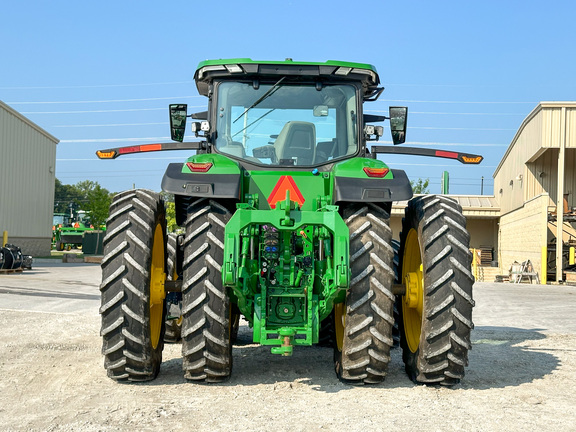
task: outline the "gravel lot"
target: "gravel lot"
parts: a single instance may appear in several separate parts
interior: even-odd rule
[[[474,294],[477,306],[474,312],[473,348],[467,375],[461,384],[452,389],[416,386],[404,374],[400,350],[394,350],[388,376],[382,385],[353,387],[340,384],[333,371],[332,350],[325,348],[296,348],[292,357],[273,356],[269,349],[251,344],[250,329],[242,326],[238,344],[234,348],[234,372],[231,380],[225,384],[199,385],[186,382],[181,371],[180,345],[166,345],[161,373],[156,381],[139,384],[118,384],[107,378],[100,352],[99,290],[100,270],[98,265],[36,262],[32,271],[0,276],[0,430],[101,431],[134,430],[313,431],[317,430],[376,431],[576,431],[576,288],[569,286],[524,285],[476,283]]]

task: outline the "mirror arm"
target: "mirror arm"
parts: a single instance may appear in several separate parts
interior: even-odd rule
[[[372,92],[364,97],[364,101],[368,102],[372,102],[377,100],[383,92],[384,91],[384,87],[379,87],[374,89],[373,88]]]
[[[427,148],[405,147],[377,146],[371,146],[371,154],[374,159],[377,154],[401,154],[421,156],[435,157],[458,160],[460,162],[464,164],[478,164],[483,160],[483,156],[474,154],[464,153]]]
[[[101,159],[114,159],[122,155],[139,153],[150,152],[174,150],[195,150],[200,153],[205,152],[207,147],[207,143],[203,141],[198,142],[176,142],[152,144],[147,144],[131,146],[113,148],[102,150],[97,150],[96,155]]]

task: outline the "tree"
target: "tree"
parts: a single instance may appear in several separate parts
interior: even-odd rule
[[[75,212],[79,210],[84,210],[90,213],[90,219],[94,227],[97,228],[105,222],[109,212],[109,208],[111,201],[111,194],[107,189],[103,188],[96,181],[87,180],[79,182],[75,185],[65,185],[57,179],[55,181],[55,199],[54,212],[59,213],[69,213],[71,209]]]
[[[55,183],[54,212],[57,213],[63,213],[70,214],[70,208],[77,210],[81,208],[81,202],[82,200],[81,195],[76,187],[72,185],[68,185],[64,184],[56,178]]]
[[[428,189],[429,183],[429,179],[425,179],[419,178],[417,181],[411,180],[410,183],[412,187],[414,195],[415,194],[429,194],[430,192]]]
[[[179,227],[176,222],[176,217],[174,195],[172,194],[161,191],[160,194],[165,201],[166,213],[167,231],[171,233],[177,231]]]
[[[85,206],[85,210],[89,212],[92,225],[97,229],[106,222],[106,220],[109,214],[109,209],[111,202],[111,195],[109,191],[102,187],[96,182],[91,189],[86,192],[86,196],[87,200]]]

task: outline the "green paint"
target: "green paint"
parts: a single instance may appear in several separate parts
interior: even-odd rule
[[[195,155],[187,159],[187,162],[198,163],[212,163],[213,165],[208,172],[210,174],[241,174],[241,169],[238,163],[220,154],[213,153],[211,154],[203,154]],[[193,173],[184,162],[182,170],[182,173]],[[194,174],[203,174],[194,172]]]
[[[370,178],[364,170],[365,167],[370,168],[388,168],[388,166],[382,161],[375,159],[365,158],[361,158],[352,158],[336,164],[333,169],[333,175],[339,177],[358,178],[363,179]],[[384,179],[393,179],[392,171],[390,170]]]
[[[255,342],[275,346],[274,353],[291,355],[291,345],[311,345],[318,342],[319,322],[328,316],[335,302],[343,301],[349,282],[349,235],[348,228],[339,214],[336,206],[325,205],[314,210],[300,210],[294,202],[286,198],[283,202],[279,202],[276,209],[261,210],[246,204],[240,204],[225,228],[224,259],[222,274],[224,284],[230,288],[232,297],[237,300],[238,307],[254,327],[253,337]],[[319,250],[325,251],[321,257]]]
[[[258,198],[259,209],[271,209],[268,200],[282,177],[290,175],[305,201],[301,207],[302,210],[317,210],[320,198],[330,194],[330,175],[313,175],[311,171],[253,171],[245,173],[244,178],[243,190],[245,194],[255,194]],[[292,197],[293,201],[296,198]]]
[[[249,58],[237,58],[233,59],[228,59],[208,60],[200,62],[197,67],[197,70],[207,66],[211,66],[245,64],[267,64],[288,65],[292,65],[296,66],[301,65],[324,66],[328,66],[345,67],[370,70],[377,73],[375,66],[369,64],[331,60],[324,62],[305,62],[288,60],[282,61],[255,61]]]

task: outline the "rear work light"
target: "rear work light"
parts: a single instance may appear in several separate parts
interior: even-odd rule
[[[188,168],[189,168],[191,172],[197,172],[204,173],[208,172],[213,165],[213,163],[199,163],[187,162],[186,164]]]
[[[389,172],[389,168],[376,168],[364,167],[363,169],[366,174],[368,177],[381,178],[385,177],[388,173]]]

